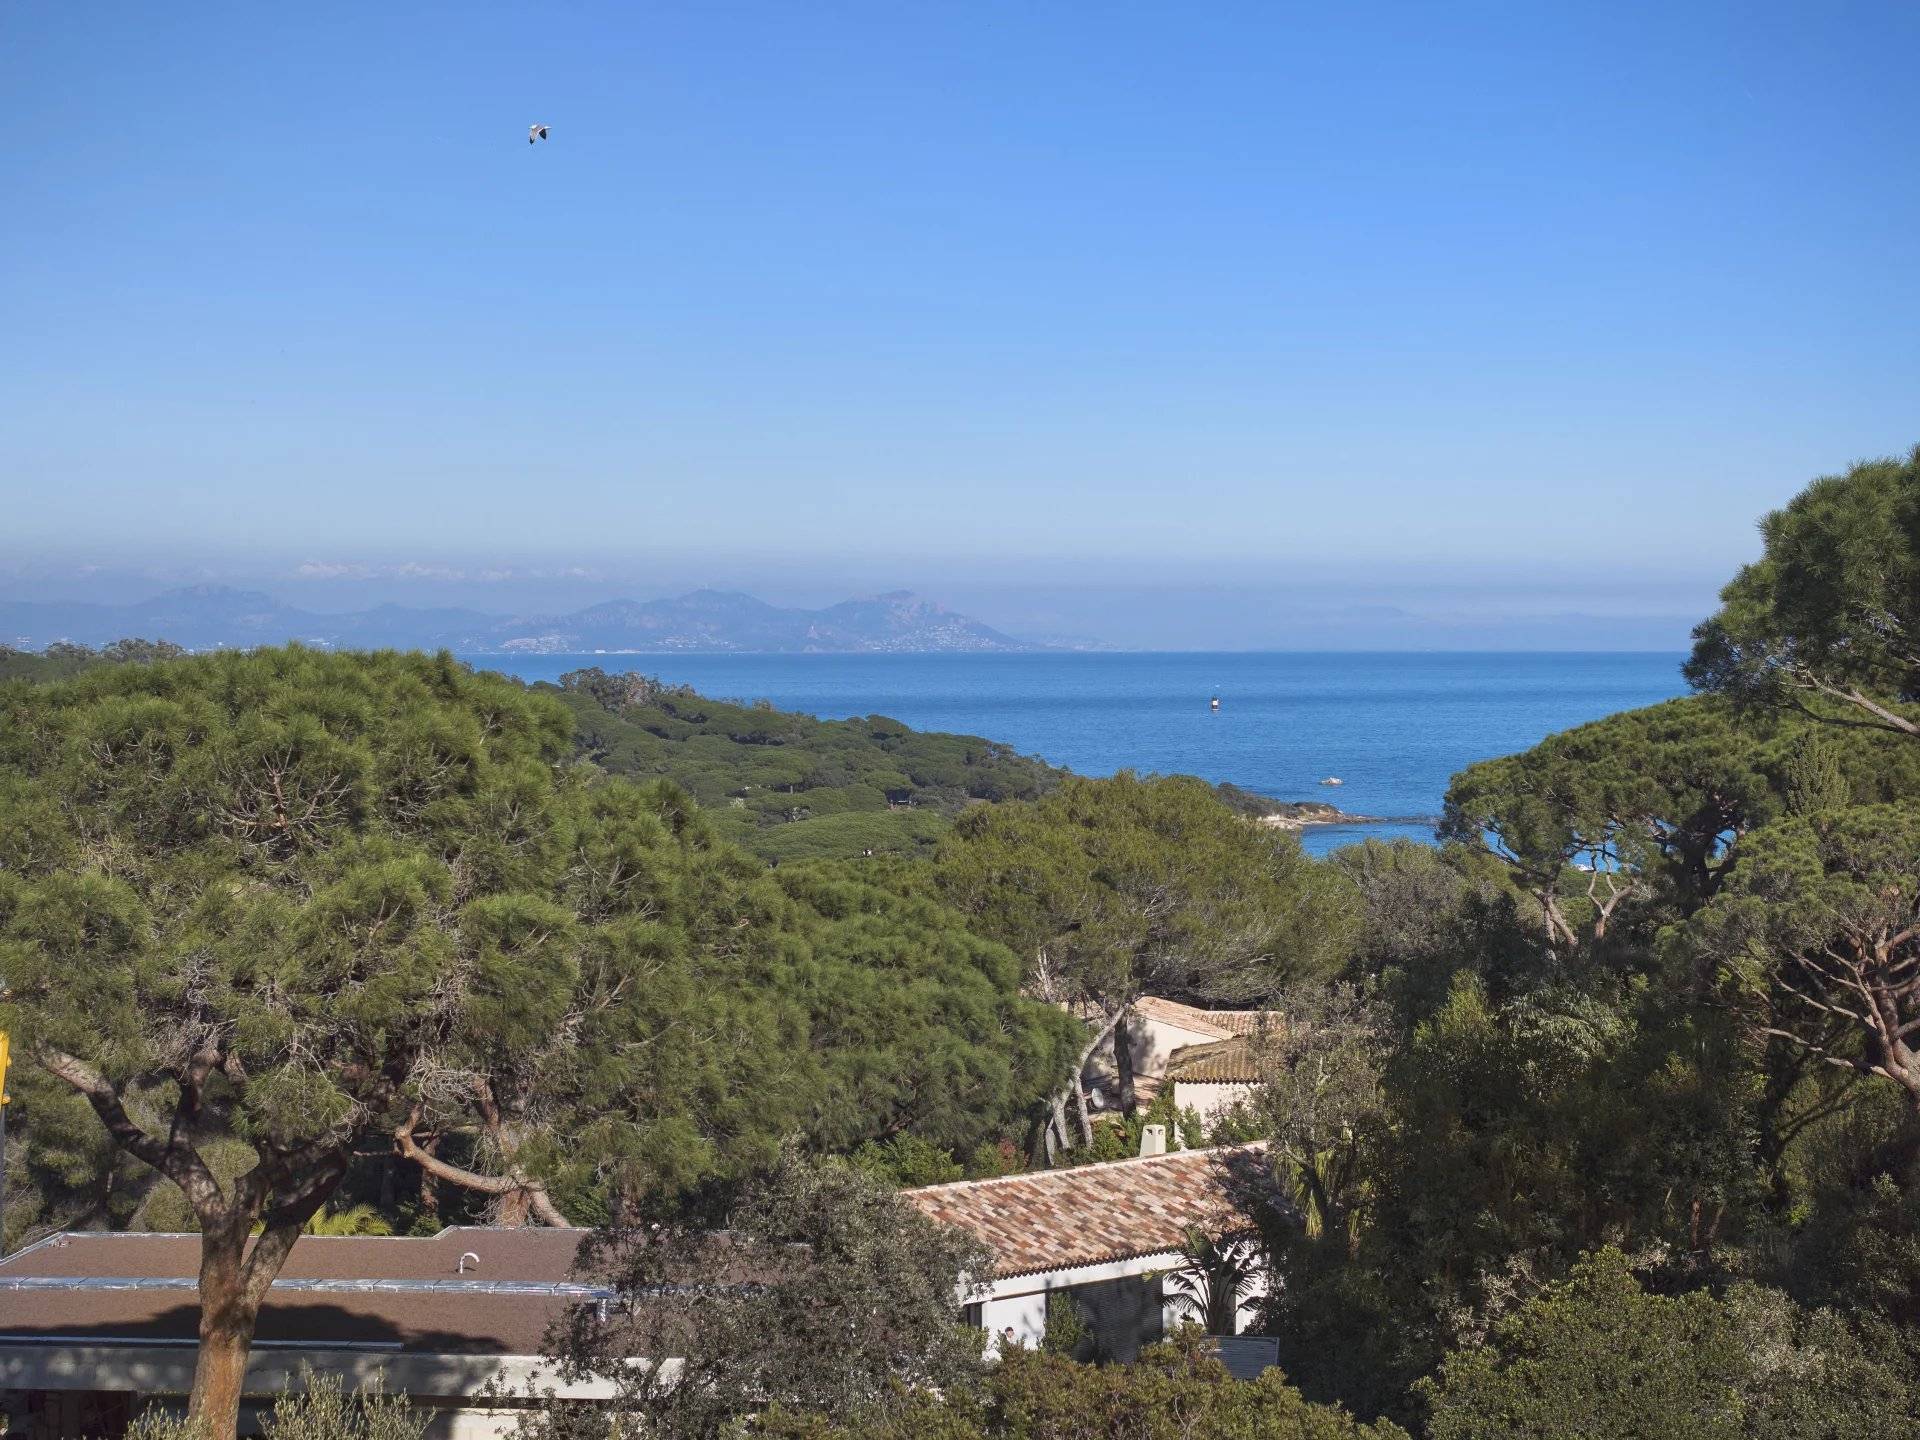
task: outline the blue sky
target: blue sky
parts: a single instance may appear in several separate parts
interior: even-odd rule
[[[200,574],[276,584],[310,603],[498,598],[501,608],[717,582],[797,601],[907,584],[1011,623],[1155,644],[1303,640],[1299,607],[1567,629],[1626,642],[1695,617],[1754,543],[1753,520],[1815,475],[1920,442],[1919,9],[1907,4],[1684,5],[566,4],[168,5],[15,1],[0,11],[0,86],[11,116],[0,168],[10,241],[0,256],[0,586],[15,595]]]

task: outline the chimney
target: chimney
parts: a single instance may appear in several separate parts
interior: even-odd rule
[[[1141,1136],[1140,1155],[1144,1157],[1159,1156],[1167,1153],[1167,1132],[1164,1124],[1150,1124],[1143,1127]]]

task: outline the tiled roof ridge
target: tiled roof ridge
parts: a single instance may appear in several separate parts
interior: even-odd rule
[[[1168,1052],[1169,1064],[1183,1054],[1213,1051],[1225,1047],[1241,1044],[1244,1037],[1226,1036],[1216,1039],[1211,1039],[1174,1046]]]
[[[1267,1148],[1265,1140],[1174,1150],[1152,1156],[1130,1156],[1117,1159],[1063,1167],[1022,1171],[1007,1175],[966,1179],[907,1189],[901,1193],[907,1195],[931,1195],[992,1187],[1017,1182],[1039,1183],[1056,1177],[1083,1176],[1094,1172],[1124,1167],[1143,1167],[1162,1162],[1197,1159],[1209,1156],[1239,1153],[1261,1153]]]
[[[1240,1032],[1234,1029],[1232,1022],[1270,1018],[1284,1020],[1283,1011],[1273,1008],[1211,1009],[1157,995],[1142,995],[1133,1002],[1131,1009],[1152,1016],[1153,1010],[1142,1008],[1147,1006],[1179,1013],[1165,1018],[1185,1021],[1192,1028],[1204,1028],[1220,1032],[1220,1038],[1227,1038]]]
[[[1164,1079],[1178,1083],[1254,1083],[1262,1078],[1257,1057],[1251,1054],[1242,1036],[1176,1048],[1168,1058]]]
[[[1181,1055],[1222,1052],[1230,1049],[1241,1050],[1250,1049],[1256,1037],[1249,1035],[1230,1035],[1221,1038],[1176,1046],[1169,1052],[1170,1060]]]
[[[1176,1006],[1202,1013],[1217,1014],[1259,1014],[1264,1010],[1273,1013],[1280,1013],[1276,1007],[1245,1006],[1207,1006],[1174,999],[1169,996],[1143,992],[1134,1002],[1147,1001]]]
[[[1002,1279],[1178,1251],[1194,1226],[1214,1234],[1242,1210],[1238,1194],[1265,1169],[1265,1144],[1218,1146],[933,1187],[902,1192],[905,1201],[935,1221],[969,1231],[992,1252],[994,1274]]]

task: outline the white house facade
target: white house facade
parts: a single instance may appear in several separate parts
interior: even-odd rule
[[[930,1218],[970,1231],[994,1255],[994,1273],[975,1282],[969,1312],[992,1346],[1013,1343],[1037,1347],[1045,1333],[1049,1298],[1063,1293],[1074,1300],[1102,1358],[1128,1360],[1181,1323],[1201,1319],[1166,1281],[1192,1266],[1185,1248],[1193,1231],[1218,1239],[1247,1227],[1246,1205],[1264,1203],[1272,1188],[1260,1145],[1188,1151],[911,1190],[905,1197]],[[1266,1288],[1262,1277],[1242,1295],[1235,1330],[1249,1323]]]
[[[1283,1020],[1279,1012],[1267,1010],[1209,1010],[1156,996],[1144,996],[1134,1001],[1117,1027],[1114,1046],[1104,1046],[1090,1057],[1083,1080],[1107,1108],[1117,1108],[1121,1097],[1120,1050],[1123,1046],[1131,1074],[1135,1109],[1148,1107],[1164,1086],[1169,1066],[1179,1051],[1277,1030]]]
[[[1269,1038],[1264,1032],[1177,1049],[1166,1066],[1164,1083],[1171,1087],[1173,1105],[1180,1110],[1193,1110],[1209,1128],[1226,1112],[1254,1097],[1260,1086],[1272,1078],[1276,1066],[1283,1063],[1284,1051],[1280,1033]]]

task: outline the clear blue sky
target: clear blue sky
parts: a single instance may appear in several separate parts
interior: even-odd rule
[[[0,556],[21,599],[82,563],[320,582],[317,566],[385,576],[404,564],[524,577],[583,567],[582,586],[645,592],[710,581],[814,600],[893,583],[1094,632],[1177,590],[1204,642],[1208,585],[1299,581],[1362,603],[1398,604],[1381,578],[1490,613],[1689,611],[1754,550],[1752,521],[1816,474],[1920,441],[1920,8],[1910,4],[1668,5],[586,4],[168,5],[12,0],[0,12],[0,76],[9,140],[0,153]]]

